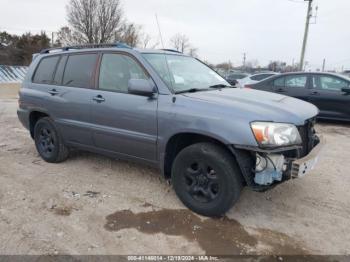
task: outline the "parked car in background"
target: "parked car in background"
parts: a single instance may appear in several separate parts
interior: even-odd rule
[[[317,106],[320,111],[318,118],[332,119],[337,120],[345,120],[350,121],[350,79],[344,76],[331,73],[309,72],[298,72],[294,73],[287,73],[274,76],[255,84],[247,85],[244,87],[278,93],[297,98],[310,102]]]
[[[273,72],[272,72],[270,73],[260,73],[245,77],[246,78],[238,79],[237,82],[238,82],[236,86],[242,88],[246,85],[249,84],[253,84],[261,81],[267,78],[278,74]]]
[[[159,168],[166,179],[170,180],[180,200],[193,211],[206,216],[221,216],[238,200],[243,187],[248,186],[257,191],[263,191],[292,178],[302,177],[314,167],[323,140],[315,134],[314,123],[318,110],[312,104],[293,98],[261,91],[231,88],[228,82],[214,71],[194,58],[176,52],[160,50],[138,50],[121,46],[103,48],[75,47],[42,51],[31,64],[19,94],[18,116],[23,125],[27,128],[41,157],[47,162],[58,163],[68,158],[70,149],[86,150],[116,158],[145,163]]]
[[[227,82],[229,82],[231,86],[237,87],[235,86],[238,84],[238,80],[245,78],[249,76],[249,74],[243,73],[229,73],[225,78]]]

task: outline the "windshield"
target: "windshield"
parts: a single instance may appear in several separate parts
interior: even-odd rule
[[[200,62],[194,58],[180,55],[162,54],[144,54],[144,56],[157,72],[166,84],[176,93],[180,93],[189,90],[207,90],[213,86],[230,86],[230,84],[218,74],[207,66]]]

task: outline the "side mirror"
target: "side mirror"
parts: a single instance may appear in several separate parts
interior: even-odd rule
[[[350,94],[350,88],[348,87],[344,88],[342,88],[341,91],[347,94]]]
[[[151,81],[142,79],[130,79],[128,83],[128,90],[130,94],[132,94],[144,96],[152,96],[155,92],[155,87],[153,83]]]

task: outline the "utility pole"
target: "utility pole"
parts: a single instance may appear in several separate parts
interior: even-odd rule
[[[325,58],[323,59],[322,72],[326,71],[325,70],[325,67],[326,59]]]
[[[243,56],[243,67],[245,70],[246,64],[246,53],[244,53]]]
[[[54,32],[52,32],[51,45],[53,48],[54,44]]]
[[[305,29],[303,41],[301,56],[300,61],[299,67],[300,71],[303,71],[304,65],[304,61],[306,48],[308,35],[310,22],[310,18],[312,17],[312,4],[313,0],[305,0],[303,1],[308,1],[308,7],[306,19]]]

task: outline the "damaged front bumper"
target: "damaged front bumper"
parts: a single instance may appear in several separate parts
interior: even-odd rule
[[[268,186],[276,183],[295,178],[303,177],[312,170],[313,170],[318,161],[320,153],[323,147],[325,142],[323,136],[317,136],[317,141],[314,146],[308,154],[302,158],[294,157],[287,151],[286,152],[256,153],[256,161],[254,181],[256,185],[264,186]]]
[[[313,148],[309,154],[304,157],[303,158],[292,161],[291,166],[291,177],[294,178],[302,177],[312,170],[313,170],[319,159],[320,154],[325,144],[325,140],[323,136],[319,135],[318,137],[319,139],[319,143]]]
[[[319,158],[319,155],[323,147],[324,143],[324,139],[321,135],[317,137],[317,142],[307,155],[301,158],[299,158],[287,152],[256,153],[256,163],[254,180],[255,184],[260,185],[267,186],[277,182],[281,182],[292,178],[296,178],[304,176],[309,172],[313,170]]]
[[[247,184],[251,188],[256,191],[265,191],[273,187],[278,184],[294,178],[303,177],[314,168],[318,161],[321,152],[325,144],[325,140],[322,135],[315,135],[313,139],[314,143],[310,151],[306,154],[301,155],[302,148],[296,147],[283,148],[267,150],[257,150],[245,148],[234,148],[233,150]]]

